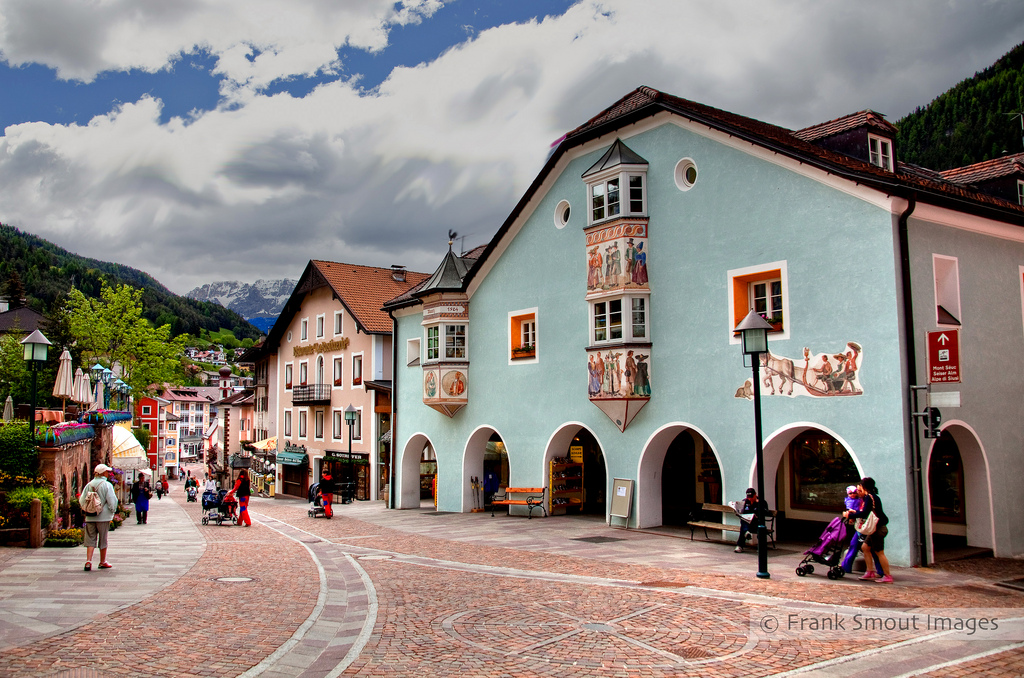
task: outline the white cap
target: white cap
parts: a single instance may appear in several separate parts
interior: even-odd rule
[[[94,469],[94,475],[98,475],[106,473],[112,470],[112,468],[102,463],[97,465]]]

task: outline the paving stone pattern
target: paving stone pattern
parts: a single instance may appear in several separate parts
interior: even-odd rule
[[[376,501],[337,506],[334,520],[308,518],[305,501],[253,498],[254,527],[201,525],[201,505],[186,502],[179,483],[164,500],[152,502],[149,525],[127,524],[110,535],[113,570],[82,572],[84,549],[0,549],[0,676],[114,675],[283,677],[288,676],[769,676],[1024,675],[1024,593],[992,585],[999,579],[1020,576],[1018,566],[989,562],[975,575],[968,568],[897,570],[893,586],[794,574],[804,546],[784,545],[770,556],[771,580],[756,579],[756,552],[734,554],[728,545],[615,528],[588,517],[554,517],[535,521],[487,514],[438,514],[428,510],[389,511]],[[871,614],[904,618],[939,607],[968,614],[979,609],[1001,621],[1002,635],[980,640],[899,630],[855,638],[848,633],[779,635],[763,623],[790,615]]]

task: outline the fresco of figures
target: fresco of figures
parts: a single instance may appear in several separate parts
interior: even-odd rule
[[[615,348],[588,351],[588,394],[591,399],[649,398],[652,392],[649,360],[651,348],[635,349],[619,347]]]
[[[820,397],[857,396],[864,394],[859,378],[863,351],[859,343],[850,341],[842,350],[832,353],[821,353],[812,355],[809,348],[804,348],[802,359],[797,360],[768,353],[761,355],[761,395],[772,395]],[[747,379],[734,395],[738,398],[753,399],[752,379]]]
[[[587,293],[615,289],[648,288],[647,263],[648,252],[647,241],[647,224],[642,222],[626,222],[607,227],[598,227],[586,230],[587,252]]]

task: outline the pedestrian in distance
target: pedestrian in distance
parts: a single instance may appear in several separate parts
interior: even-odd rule
[[[80,504],[84,503],[89,492],[96,492],[101,502],[100,510],[95,515],[85,515],[84,532],[84,544],[86,548],[86,561],[84,567],[84,571],[91,571],[94,551],[98,547],[100,551],[100,561],[98,567],[102,569],[108,569],[112,567],[107,560],[109,526],[118,506],[118,501],[112,484],[108,481],[107,476],[112,468],[102,463],[96,466],[94,470],[94,478],[85,485],[79,499]]]
[[[204,492],[210,491],[217,492],[217,483],[213,476],[207,473],[204,488]]]
[[[233,496],[237,496],[239,507],[239,514],[237,520],[237,525],[251,526],[251,521],[248,510],[248,506],[251,493],[250,481],[246,470],[242,469],[234,486],[227,494],[224,499],[225,502],[230,502]]]
[[[325,517],[329,519],[333,517],[333,496],[337,488],[329,470],[325,469],[322,473],[319,488],[322,500],[322,504],[324,509]]]
[[[735,553],[742,553],[747,536],[751,529],[751,524],[755,518],[758,505],[762,508],[764,512],[768,511],[767,502],[758,498],[756,490],[753,488],[746,489],[746,497],[739,512],[740,522],[740,528],[739,535],[735,549]]]
[[[875,482],[872,478],[866,477],[861,479],[857,487],[858,496],[865,501],[859,511],[848,510],[844,512],[844,518],[865,519],[873,512],[877,518],[877,526],[873,533],[865,537],[862,549],[865,556],[867,571],[860,579],[866,581],[873,581],[884,584],[893,583],[887,558],[884,553],[884,539],[888,532],[887,527],[889,520],[884,512]],[[873,558],[876,554],[881,568],[881,573],[876,572]]]
[[[131,500],[135,507],[137,520],[137,524],[148,524],[149,503],[152,496],[152,488],[144,472],[140,472],[138,477],[131,487],[130,492]]]

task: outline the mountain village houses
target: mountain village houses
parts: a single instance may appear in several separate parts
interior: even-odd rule
[[[264,342],[248,351],[243,358],[255,363],[254,424],[257,442],[276,435],[277,494],[304,498],[326,465],[335,465],[335,478],[351,480],[356,499],[382,499],[389,474],[391,405],[391,383],[393,367],[392,320],[381,308],[387,300],[406,292],[427,278],[425,274],[410,272],[398,266],[389,269],[315,260],[310,261]],[[353,415],[351,429],[346,419],[346,409]]]
[[[936,549],[967,545],[992,549],[997,557],[1024,555],[1024,495],[1018,490],[1024,435],[1024,365],[1011,359],[1024,345],[1024,160],[1020,155],[941,173],[899,162],[895,128],[876,112],[864,111],[795,132],[642,87],[566,135],[487,247],[461,257],[449,252],[432,277],[385,305],[395,321],[396,364],[391,378],[395,508],[420,507],[426,469],[436,468],[436,510],[467,513],[479,504],[478,477],[488,496],[501,486],[543,488],[546,513],[595,514],[610,522],[613,492],[628,500],[626,514],[613,520],[633,526],[685,525],[695,506],[741,499],[756,478],[752,373],[734,329],[752,308],[773,325],[760,367],[766,499],[778,512],[778,537],[814,537],[842,507],[845,487],[865,475],[876,479],[890,522],[886,551],[894,565],[932,562]],[[285,330],[296,348],[320,321],[331,324],[326,285],[314,310],[315,286],[306,281],[310,308],[297,309]],[[321,370],[319,356],[291,349],[276,360],[275,384],[290,363],[294,384],[313,382],[307,370]],[[320,435],[321,428],[294,430],[296,416],[310,417],[292,394],[287,427],[296,443]],[[330,424],[350,396],[323,405],[328,440],[337,432]],[[931,404],[942,418],[918,416]],[[306,280],[323,274],[311,263]]]

